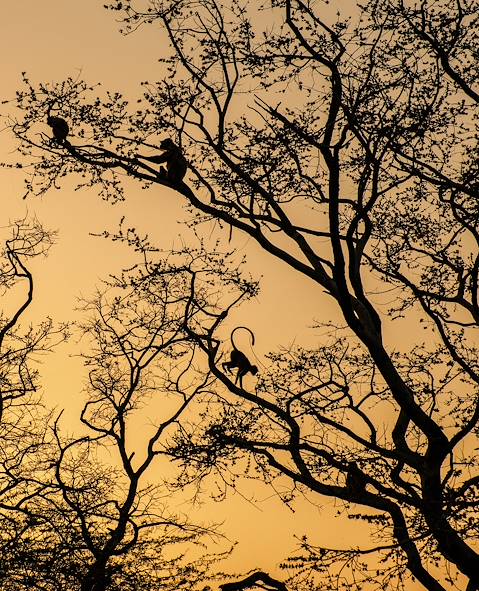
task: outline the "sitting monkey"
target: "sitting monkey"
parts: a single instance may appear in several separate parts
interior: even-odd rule
[[[54,139],[59,143],[66,143],[66,139],[68,135],[69,131],[69,127],[67,122],[63,118],[49,115],[47,117],[47,124],[51,127],[53,134]]]
[[[159,178],[164,178],[173,184],[177,184],[181,183],[186,173],[188,165],[186,160],[181,150],[171,139],[167,138],[162,140],[159,147],[164,151],[161,155],[149,156],[137,155],[137,157],[157,164],[166,163],[166,171],[164,167],[160,167],[158,174]]]

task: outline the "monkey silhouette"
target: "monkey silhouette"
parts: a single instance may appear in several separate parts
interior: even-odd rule
[[[66,120],[61,117],[51,115],[51,111],[54,103],[50,103],[47,113],[47,124],[51,127],[53,135],[53,139],[60,143],[68,143],[66,139],[69,133],[69,126]]]
[[[47,124],[51,127],[54,139],[59,143],[66,143],[67,141],[66,139],[69,133],[69,127],[67,122],[63,118],[55,116],[48,115],[47,120]]]
[[[187,170],[188,164],[180,148],[169,138],[162,140],[159,146],[163,151],[163,153],[158,155],[150,156],[137,155],[137,157],[157,164],[166,163],[166,170],[164,167],[160,167],[158,174],[159,178],[164,178],[174,184],[182,182]]]
[[[366,482],[363,474],[355,462],[351,462],[348,468],[346,478],[346,486],[349,491],[354,494],[363,494],[366,490]]]
[[[258,373],[258,367],[252,364],[244,353],[238,349],[234,342],[234,334],[238,329],[243,329],[249,332],[251,336],[251,344],[254,345],[255,341],[255,337],[252,331],[248,327],[240,326],[234,329],[231,333],[230,338],[233,349],[230,354],[230,360],[222,364],[224,370],[231,374],[233,369],[237,369],[235,381],[235,384],[239,383],[240,388],[244,388],[242,383],[243,378],[248,372],[255,376]]]

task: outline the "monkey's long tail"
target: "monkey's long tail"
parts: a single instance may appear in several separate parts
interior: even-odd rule
[[[253,331],[249,328],[245,326],[237,326],[232,330],[230,338],[233,346],[235,347],[234,341],[233,340],[234,334],[237,330],[242,329],[246,330],[251,335],[252,345],[256,344],[255,343],[255,337]]]
[[[243,329],[247,331],[251,336],[251,351],[255,359],[256,359],[260,366],[266,369],[266,365],[262,362],[256,354],[253,348],[253,346],[255,343],[255,338],[254,334],[251,329],[245,326],[239,326],[235,328],[232,330],[230,338],[231,340],[232,346],[236,348],[233,337],[234,337],[234,333],[239,329]]]

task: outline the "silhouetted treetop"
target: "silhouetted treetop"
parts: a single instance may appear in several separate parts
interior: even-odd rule
[[[317,346],[296,345],[269,354],[267,367],[235,384],[221,365],[228,315],[235,305],[218,300],[208,315],[185,315],[181,333],[207,365],[203,370],[209,386],[200,420],[177,431],[165,450],[183,469],[177,487],[215,477],[225,492],[244,474],[273,485],[288,505],[299,494],[337,499],[339,511],[365,522],[374,536],[368,546],[342,549],[303,540],[301,555],[289,561],[294,581],[327,589],[349,589],[349,581],[379,589],[400,588],[410,576],[430,591],[444,591],[449,584],[479,588],[478,515],[479,350],[477,345],[479,266],[479,53],[477,0],[375,0],[352,7],[349,14],[336,14],[326,1],[276,0],[262,4],[212,0],[136,1],[108,2],[127,34],[149,24],[160,25],[170,47],[162,46],[158,80],[145,81],[133,106],[118,92],[104,91],[79,79],[36,84],[25,75],[10,126],[18,141],[29,194],[42,195],[70,174],[81,186],[96,187],[105,200],[123,199],[132,180],[155,190],[160,200],[178,197],[186,204],[193,226],[243,232],[272,257],[287,264],[292,291],[299,273],[318,288],[318,309],[314,326],[322,336]],[[168,137],[179,150],[180,175],[174,178],[158,171],[162,141]],[[53,142],[44,119],[51,103],[69,126],[69,143]],[[324,294],[335,303],[341,322],[325,319]],[[255,291],[254,281],[247,289],[240,279],[235,286],[247,296]],[[290,306],[299,305],[300,294],[294,293]]]

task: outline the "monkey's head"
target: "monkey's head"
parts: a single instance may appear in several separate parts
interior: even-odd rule
[[[159,147],[164,150],[168,150],[176,147],[176,144],[169,138],[165,138],[167,139],[162,140]]]
[[[52,127],[57,126],[61,126],[66,129],[68,126],[66,120],[60,117],[49,115],[47,118],[47,124]]]

